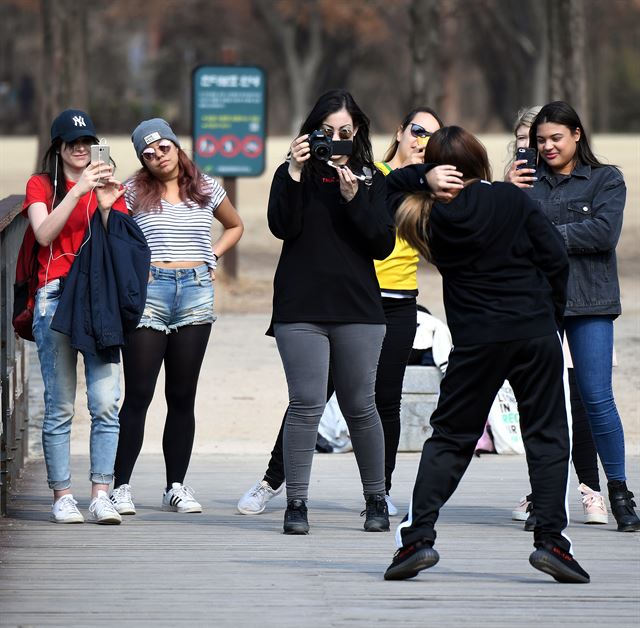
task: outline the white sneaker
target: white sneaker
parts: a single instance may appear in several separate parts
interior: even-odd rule
[[[389,516],[396,516],[398,515],[398,511],[397,507],[393,504],[389,495],[385,495],[385,499],[387,504],[388,512]]]
[[[121,523],[122,519],[120,515],[116,510],[113,504],[105,491],[99,490],[97,495],[91,502],[89,506],[89,512],[88,521],[94,523],[106,525],[116,525]]]
[[[174,482],[171,489],[163,494],[162,503],[162,511],[171,511],[181,513],[202,513],[202,508],[201,504],[197,502],[193,496],[193,490],[182,484]]]
[[[526,521],[529,516],[531,508],[531,502],[527,498],[527,496],[523,496],[520,501],[518,505],[512,512],[512,520],[517,521]]]
[[[55,523],[84,523],[84,518],[83,516],[77,507],[77,502],[71,494],[65,494],[53,503],[49,519]]]
[[[604,498],[602,494],[593,490],[584,484],[580,484],[578,489],[581,494],[585,524],[608,524],[608,514]]]
[[[272,489],[268,482],[263,480],[258,482],[243,495],[238,502],[237,509],[241,514],[250,515],[255,515],[263,513],[267,503],[274,497],[282,492],[284,488],[284,483],[276,490]]]
[[[122,515],[135,515],[136,511],[135,506],[132,500],[131,487],[129,484],[123,484],[118,487],[113,489],[110,499],[118,513]]]

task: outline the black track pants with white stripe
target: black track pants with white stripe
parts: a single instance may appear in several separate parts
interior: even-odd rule
[[[508,378],[517,399],[537,522],[533,542],[537,546],[543,541],[549,541],[571,552],[571,541],[561,533],[568,524],[567,489],[570,450],[569,421],[564,388],[562,346],[558,335],[550,335],[509,342],[455,347],[450,356],[448,369],[441,383],[439,402],[431,418],[433,434],[424,445],[408,515],[398,528],[395,538],[399,546],[407,546],[422,539],[434,542],[436,535],[434,527],[441,508],[455,491],[473,456],[475,445],[482,433],[492,403],[504,380]],[[497,481],[486,488],[488,499],[500,488]]]

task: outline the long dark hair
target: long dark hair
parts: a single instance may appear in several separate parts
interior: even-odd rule
[[[351,169],[373,164],[373,154],[370,139],[370,120],[359,107],[350,93],[343,89],[335,89],[324,93],[317,101],[300,128],[299,135],[308,134],[320,128],[324,120],[330,115],[344,109],[349,113],[353,120],[354,130],[357,126],[357,132],[353,139],[353,152],[349,159]],[[319,173],[324,163],[312,158],[307,160],[303,168],[303,176],[312,173]]]
[[[531,125],[529,138],[530,146],[537,146],[537,130],[539,125],[545,123],[554,123],[562,125],[570,129],[572,133],[580,128],[580,137],[577,143],[576,150],[576,156],[578,161],[584,164],[594,167],[602,167],[606,165],[599,161],[593,153],[590,147],[585,129],[576,111],[567,103],[563,101],[554,101],[543,106]]]
[[[490,164],[485,147],[475,136],[458,126],[449,126],[440,129],[432,135],[425,149],[425,163],[444,164],[452,165],[464,175],[465,186],[482,179],[490,181],[492,177]],[[428,237],[429,218],[434,200],[432,194],[424,192],[407,195],[395,214],[398,231],[398,235],[421,253],[426,260],[431,258]]]
[[[66,194],[66,182],[63,167],[63,162],[61,157],[62,141],[60,138],[55,138],[45,153],[43,157],[39,174],[48,176],[52,187],[52,191],[55,190],[55,197],[53,201],[51,209],[59,204],[64,198]]]
[[[178,154],[178,164],[179,168],[178,181],[180,198],[185,204],[194,203],[198,206],[203,207],[207,205],[211,199],[211,193],[206,191],[204,178],[198,168],[182,149],[174,144]],[[164,183],[152,174],[144,163],[142,168],[136,172],[130,180],[134,185],[135,189],[136,207],[130,208],[133,214],[150,211],[160,212],[162,208],[161,199],[164,189]]]
[[[400,131],[403,132],[412,121],[418,113],[427,113],[434,117],[438,123],[440,128],[444,127],[444,123],[438,114],[432,108],[424,106],[425,107],[418,107],[409,112],[402,121],[400,125]],[[387,162],[393,159],[396,154],[399,144],[396,133],[393,137],[392,141],[383,158],[383,161]]]

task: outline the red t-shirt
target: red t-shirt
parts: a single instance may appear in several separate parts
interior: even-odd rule
[[[41,246],[38,253],[38,289],[45,284],[45,276],[47,283],[67,275],[78,251],[84,241],[88,223],[97,208],[95,190],[82,196],[70,215],[62,230],[52,243],[52,248]],[[29,179],[26,189],[26,195],[23,205],[23,214],[28,218],[27,208],[32,204],[39,202],[45,203],[47,210],[51,213],[52,187],[48,175],[34,175]],[[122,196],[114,204],[111,209],[127,213],[126,205]],[[73,188],[75,182],[66,180],[67,193]],[[87,206],[90,201],[90,205],[87,218]]]

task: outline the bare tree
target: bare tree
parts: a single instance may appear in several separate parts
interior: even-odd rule
[[[316,81],[318,70],[323,59],[322,24],[317,0],[295,1],[279,8],[272,0],[254,0],[254,6],[282,50],[288,75],[292,109],[291,116],[291,132],[295,131],[308,110],[312,85]]]
[[[411,58],[411,107],[422,105],[437,107],[441,93],[440,84],[441,77],[439,69],[440,51],[439,43],[440,9],[441,0],[412,0],[409,9],[411,29],[410,36]]]
[[[87,3],[71,0],[40,0],[42,35],[42,50],[38,96],[39,102],[39,128],[38,155],[43,155],[50,143],[49,129],[52,119],[61,111],[67,108],[75,108],[86,109],[88,104],[87,39]]]
[[[446,121],[461,121],[461,80],[462,68],[460,64],[460,52],[462,12],[460,10],[459,0],[440,0],[438,3],[440,28],[442,32],[442,42],[440,47],[441,87],[441,96],[438,102],[438,110]]]
[[[552,100],[567,100],[578,111],[584,123],[588,127],[589,110],[587,92],[586,63],[586,34],[585,8],[583,0],[546,0],[547,31],[549,39],[548,53],[549,75],[549,95]]]

